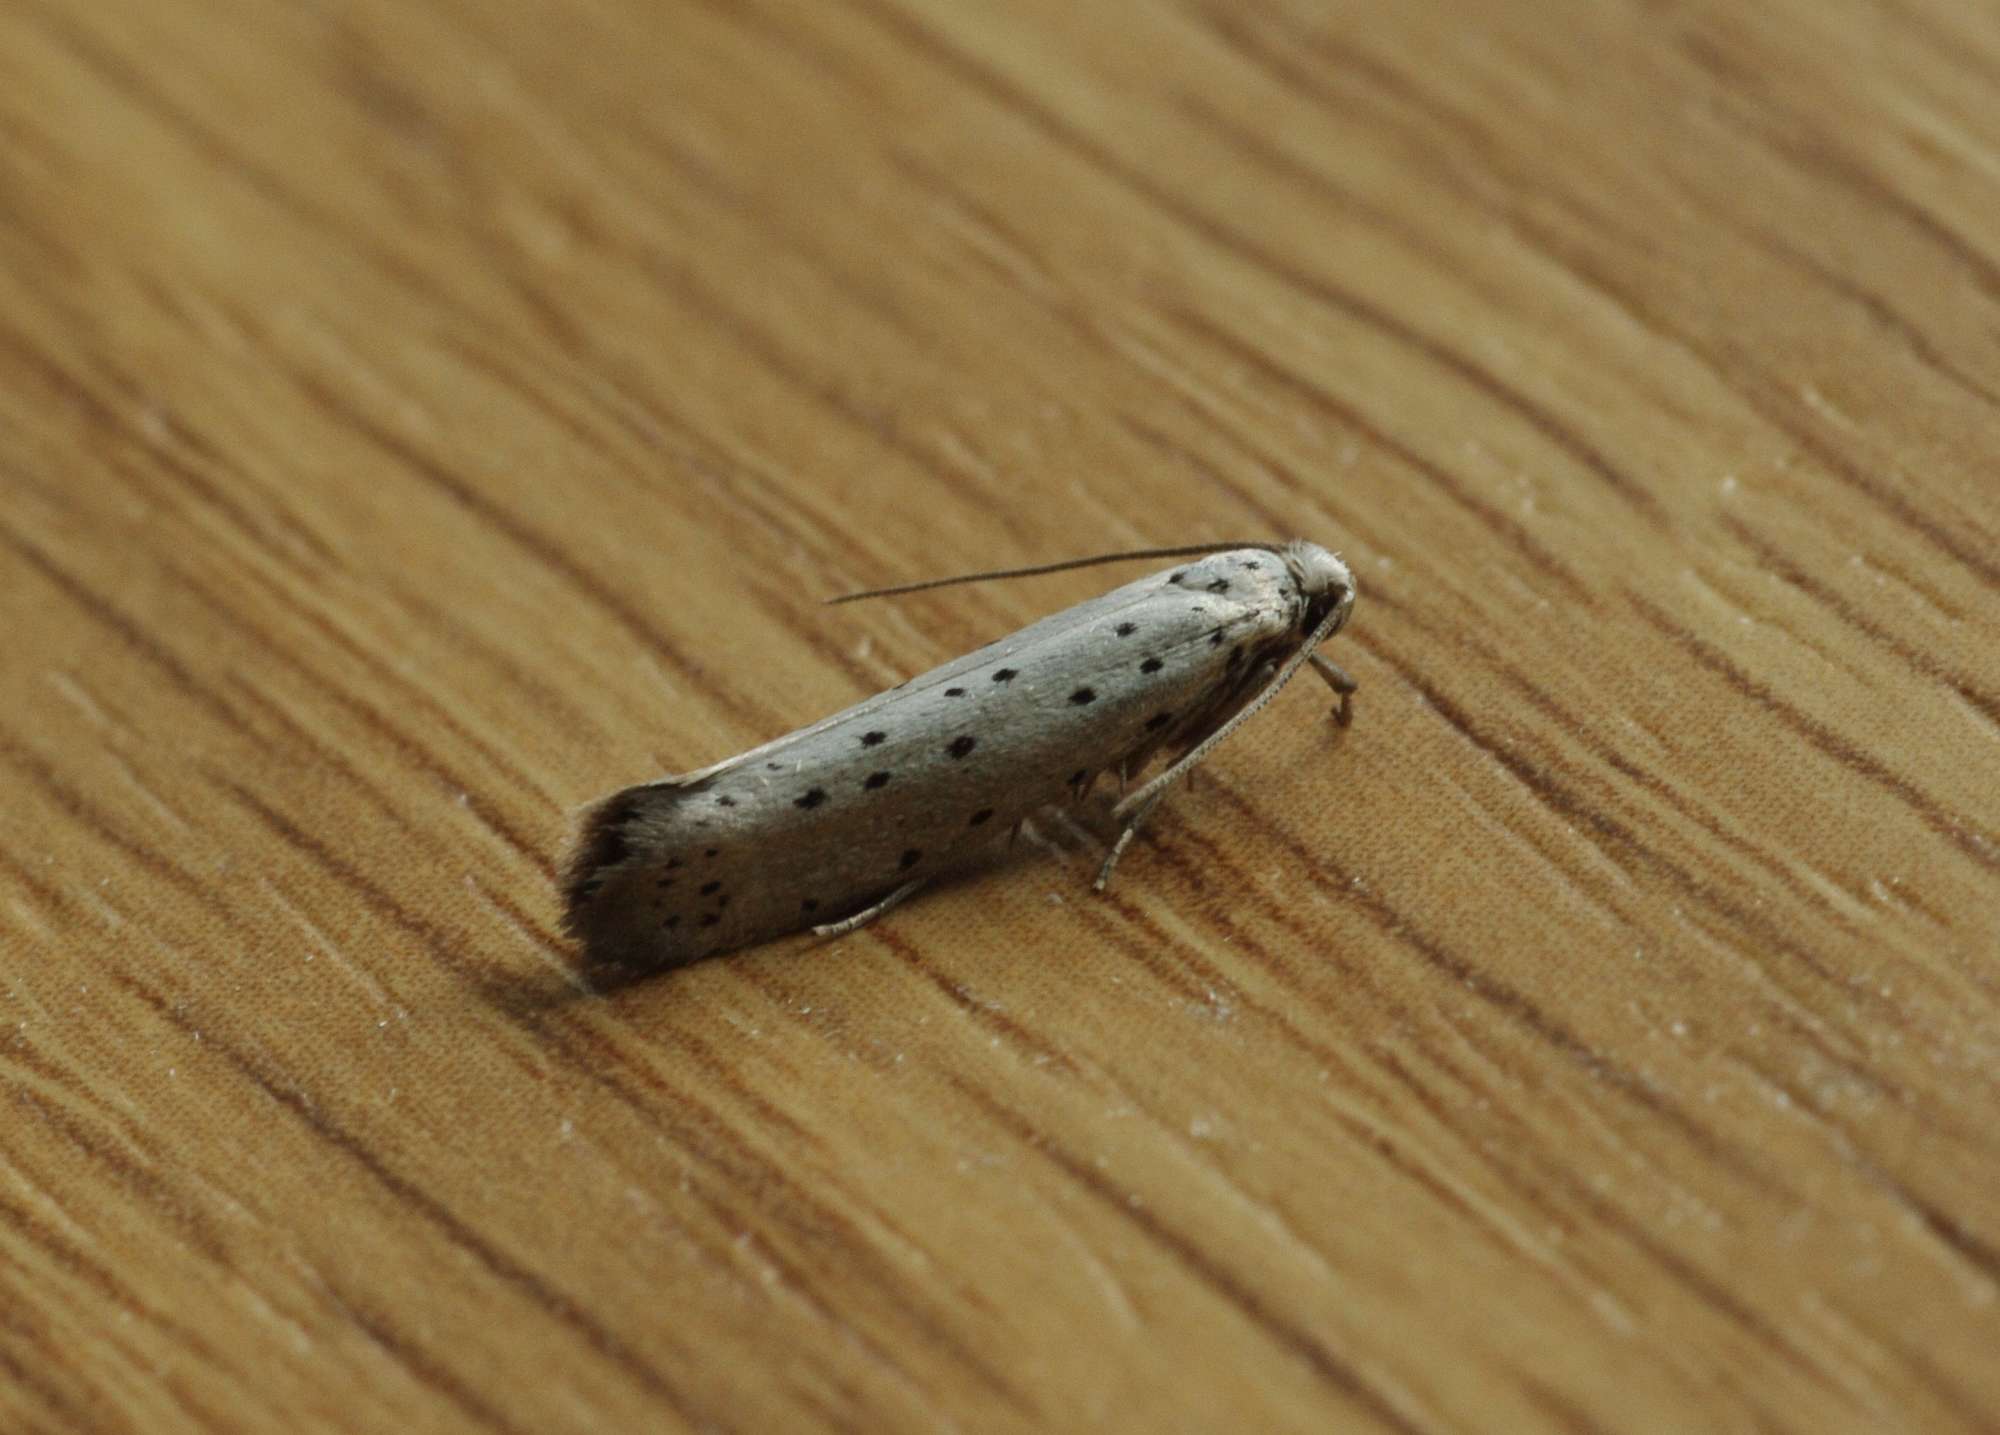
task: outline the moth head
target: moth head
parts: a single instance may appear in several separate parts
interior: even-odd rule
[[[1299,627],[1302,633],[1313,633],[1330,615],[1336,615],[1327,635],[1331,636],[1344,626],[1355,599],[1355,585],[1351,571],[1337,555],[1314,544],[1299,540],[1286,546],[1280,555],[1305,601]]]

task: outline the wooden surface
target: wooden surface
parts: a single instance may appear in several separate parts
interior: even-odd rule
[[[1946,0],[1120,3],[123,0],[0,6],[0,1087],[0,1430],[590,1430],[1931,1431],[1990,1429],[2000,1401],[2000,226],[2000,11]],[[1129,575],[1090,572],[827,611],[841,589],[1129,545],[1302,534],[1345,552],[1362,598],[1334,654],[1362,680],[1354,727],[1337,734],[1316,685],[1293,688],[1165,806],[1101,900],[1089,835],[1049,821],[1012,858],[832,945],[792,939],[605,995],[578,989],[551,888],[572,812],[598,793],[757,743]]]

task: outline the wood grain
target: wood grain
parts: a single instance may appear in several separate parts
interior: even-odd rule
[[[1973,1431],[2000,1409],[2000,231],[2000,11],[1941,0],[1071,3],[491,1],[15,0],[0,12],[0,1090],[0,1427],[10,1431],[1023,1429]],[[1164,807],[1100,900],[1090,833],[1047,822],[1013,856],[832,945],[792,939],[608,994],[583,990],[556,930],[552,872],[576,807],[607,789],[746,748],[1116,580],[1089,572],[826,611],[841,589],[1140,544],[1296,535],[1342,549],[1362,588],[1339,658],[1363,683],[1350,731],[1295,689]]]

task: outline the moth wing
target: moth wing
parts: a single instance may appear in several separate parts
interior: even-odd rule
[[[947,686],[1014,652],[1046,640],[1052,634],[1114,618],[1148,600],[1160,582],[1156,577],[1136,582],[1056,612],[983,647],[924,672],[895,687],[877,693],[845,709],[751,749],[688,772],[659,778],[645,786],[694,787],[720,774],[753,761],[782,761],[832,728],[873,715],[887,705],[916,692]]]

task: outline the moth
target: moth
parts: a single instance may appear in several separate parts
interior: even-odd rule
[[[1005,841],[1031,813],[1060,802],[1081,802],[1106,773],[1125,785],[1162,754],[1171,760],[1112,807],[1119,828],[1094,882],[1101,891],[1135,832],[1172,785],[1309,663],[1340,697],[1335,716],[1345,726],[1355,682],[1316,650],[1346,623],[1356,598],[1353,574],[1335,553],[1301,541],[1148,550],[874,590],[835,602],[1133,559],[1193,558],[1066,609],[809,726],[711,766],[624,789],[587,808],[563,877],[566,932],[582,941],[588,963],[635,969],[677,965],[810,926],[827,937],[858,929],[994,842]]]

